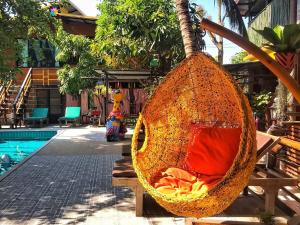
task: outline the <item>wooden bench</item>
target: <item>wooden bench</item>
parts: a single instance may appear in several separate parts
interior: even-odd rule
[[[141,185],[138,180],[135,172],[132,166],[132,161],[129,159],[123,159],[115,162],[114,165],[112,182],[113,186],[126,186],[132,189],[135,194],[136,198],[136,216],[142,216],[143,212],[143,197],[144,189]],[[279,178],[275,177],[271,178],[263,177],[253,173],[249,180],[248,186],[259,186],[263,188],[265,192],[265,210],[273,214],[275,213],[275,201],[278,194],[279,189],[285,186],[297,186],[298,180],[294,178]]]
[[[124,157],[124,159],[116,161],[114,164],[112,176],[112,182],[113,186],[127,186],[132,189],[136,196],[136,216],[142,216],[143,212],[143,198],[144,188],[140,184],[137,178],[137,176],[133,168],[129,150],[130,148],[128,145],[123,146],[122,154]],[[275,201],[278,194],[279,189],[285,186],[297,186],[298,182],[298,179],[289,177],[284,177],[276,176],[272,173],[270,169],[266,169],[261,167],[257,167],[257,172],[252,175],[249,180],[248,186],[259,186],[263,188],[265,193],[265,210],[273,214],[275,213]],[[271,136],[261,132],[257,132],[257,145],[258,149],[257,154],[257,160],[259,160],[267,153],[278,144],[280,138]],[[258,175],[264,170],[266,176]]]
[[[112,176],[112,185],[115,186],[126,186],[130,188],[135,193],[136,201],[136,216],[140,218],[143,214],[143,199],[144,189],[140,184],[138,180],[137,176],[132,166],[132,162],[131,159],[122,159],[122,160],[115,161]]]

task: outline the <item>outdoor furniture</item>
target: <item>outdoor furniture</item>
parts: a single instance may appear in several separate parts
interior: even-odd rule
[[[278,137],[272,136],[266,133],[260,132],[262,131],[258,131],[256,132],[257,150],[257,161],[261,160],[262,158],[263,157],[269,152],[279,143],[280,139],[280,137]]]
[[[48,126],[49,122],[48,115],[48,108],[33,108],[32,113],[32,115],[24,119],[24,124],[27,128],[28,123],[32,123],[33,125],[34,126],[36,122],[39,122],[40,127],[42,127],[44,120]]]
[[[132,189],[132,190],[135,194],[136,198],[136,216],[140,218],[143,214],[143,194],[145,190],[144,189],[140,184],[138,180],[135,172],[132,166],[132,162],[131,159],[123,159],[115,162],[112,174],[112,185],[115,186],[126,186]]]
[[[68,122],[72,122],[75,125],[80,119],[80,112],[81,108],[79,107],[66,107],[65,114],[65,116],[63,117],[61,117],[58,119],[60,128],[62,125],[62,121],[65,121],[66,126]]]
[[[93,125],[101,125],[100,120],[101,116],[101,112],[98,110],[93,110],[92,112],[91,110],[90,119],[90,123]]]
[[[295,178],[287,177],[283,177],[271,169],[265,169],[267,162],[263,167],[258,165],[257,168],[260,172],[264,171],[265,176],[254,172],[250,177],[249,181],[247,185],[250,186],[259,186],[263,188],[265,193],[265,210],[269,212],[274,214],[275,210],[275,201],[278,194],[279,189],[285,186],[295,186],[298,184],[298,180]],[[127,186],[133,190],[136,196],[136,216],[142,216],[143,212],[143,196],[145,189],[141,185],[133,168],[131,159],[130,154],[128,151],[128,146],[126,144],[121,154],[126,158],[119,160],[115,161],[113,168],[112,177],[112,182],[113,186]],[[274,137],[270,135],[257,131],[257,160],[261,159],[265,154],[269,152],[279,143],[280,137]]]
[[[94,125],[101,125],[100,118],[101,120],[101,111],[97,110],[92,110],[87,113],[82,115],[81,114],[81,119],[82,123],[88,123]]]
[[[252,111],[247,99],[232,77],[216,62],[202,53],[198,52],[184,60],[170,72],[166,76],[148,100],[139,116],[132,142],[132,158],[134,168],[142,185],[147,191],[162,207],[178,216],[203,217],[213,215],[221,212],[233,202],[248,183],[249,177],[252,173],[256,163],[256,152],[255,129]],[[184,183],[180,178],[186,178],[190,176],[188,185],[191,186],[193,181],[197,180],[194,188],[184,196],[180,195],[184,186],[176,185]],[[145,143],[140,150],[137,145],[138,133],[143,124],[145,128]],[[175,176],[175,169],[180,170],[179,176]],[[173,180],[163,175],[174,176]],[[190,141],[192,137],[198,140]],[[198,154],[204,157],[194,157]],[[163,180],[170,181],[163,184]],[[205,139],[201,133],[205,133]],[[183,177],[182,174],[188,175]]]

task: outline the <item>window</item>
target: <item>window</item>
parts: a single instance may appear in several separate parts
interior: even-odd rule
[[[59,67],[59,63],[55,59],[56,54],[57,56],[58,51],[55,47],[50,44],[47,40],[32,39],[30,40],[18,40],[21,49],[21,53],[17,62],[18,67]]]

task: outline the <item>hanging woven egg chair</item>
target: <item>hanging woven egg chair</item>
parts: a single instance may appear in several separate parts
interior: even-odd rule
[[[149,99],[139,117],[132,141],[132,154],[133,164],[139,180],[148,193],[162,206],[169,211],[180,216],[202,217],[209,216],[222,212],[233,202],[246,185],[256,163],[256,147],[255,128],[251,109],[246,98],[231,76],[215,62],[203,53],[196,53],[186,59],[168,74]],[[145,126],[145,140],[142,147],[138,150],[138,139],[141,126]]]

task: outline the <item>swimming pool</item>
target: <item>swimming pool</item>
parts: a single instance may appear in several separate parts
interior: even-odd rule
[[[0,176],[11,169],[20,162],[45,145],[53,136],[58,133],[55,131],[8,131],[6,132],[0,132]]]

